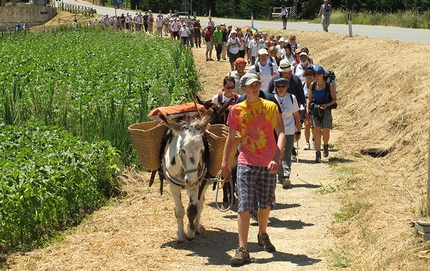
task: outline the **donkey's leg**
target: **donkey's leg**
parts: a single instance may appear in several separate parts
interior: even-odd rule
[[[175,214],[177,221],[178,226],[177,237],[178,237],[177,242],[181,242],[185,241],[185,234],[183,226],[183,219],[185,212],[181,199],[181,187],[180,187],[176,185],[170,184],[170,190],[172,194],[173,200],[174,198],[175,207],[174,212],[175,210]]]
[[[195,236],[195,219],[199,212],[197,205],[198,191],[198,188],[193,189],[188,191],[188,195],[190,200],[187,210],[187,215],[189,222],[187,233],[187,238],[188,240],[192,240]]]
[[[201,197],[200,200],[197,201],[197,207],[198,211],[195,223],[195,228],[196,234],[200,234],[202,231],[201,225],[200,224],[200,220],[204,204],[205,200],[205,195],[209,185],[206,184],[202,191]]]

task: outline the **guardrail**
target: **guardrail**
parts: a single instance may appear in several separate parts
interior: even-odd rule
[[[274,7],[273,10],[272,14],[271,12],[271,17],[274,18],[281,17],[281,7]],[[296,7],[294,6],[292,7],[285,7],[289,12],[289,17],[296,17]]]
[[[56,7],[61,10],[63,11],[67,11],[71,13],[78,13],[86,15],[94,16],[94,14],[97,14],[96,9],[88,7],[71,4],[60,2],[59,1]],[[55,8],[55,3],[54,6]]]

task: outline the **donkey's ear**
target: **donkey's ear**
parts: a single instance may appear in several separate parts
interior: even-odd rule
[[[202,132],[205,130],[206,130],[208,124],[211,119],[212,114],[214,113],[213,109],[209,109],[205,114],[202,119],[200,123],[196,128]]]
[[[180,124],[167,118],[165,114],[159,113],[158,116],[163,123],[170,129],[179,133],[182,131],[181,126]]]

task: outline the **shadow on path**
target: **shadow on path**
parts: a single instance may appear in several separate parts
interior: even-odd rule
[[[207,265],[228,265],[231,257],[229,253],[237,248],[237,233],[230,232],[220,229],[204,231],[201,235],[196,236],[194,240],[178,243],[175,241],[164,243],[161,248],[171,247],[180,250],[187,250],[191,252],[186,256],[193,257],[202,257],[207,259],[208,261]],[[309,266],[321,261],[320,259],[311,258],[306,255],[298,255],[282,252],[274,252],[273,254],[267,253],[267,255],[272,255],[267,258],[253,258],[253,253],[262,251],[262,248],[255,242],[250,242],[248,248],[251,258],[251,263],[260,264],[266,264],[272,262],[283,262],[288,261],[299,266]]]

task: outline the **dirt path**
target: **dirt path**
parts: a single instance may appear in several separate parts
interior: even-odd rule
[[[122,179],[126,196],[115,200],[108,206],[96,212],[80,225],[66,233],[61,241],[46,248],[26,253],[18,253],[8,258],[8,263],[13,270],[232,270],[228,263],[238,244],[237,233],[236,204],[231,211],[221,212],[214,207],[215,191],[208,190],[206,204],[201,221],[206,231],[192,241],[181,244],[176,243],[176,222],[173,212],[174,205],[166,184],[162,197],[159,193],[158,180],[153,187],[148,187],[149,175],[145,173],[138,174],[131,171]],[[321,164],[314,164],[315,152],[302,150],[304,143],[303,138],[299,144],[299,161],[292,164],[292,187],[285,191],[279,184],[276,191],[277,203],[276,208],[271,212],[268,232],[278,251],[272,254],[265,252],[257,245],[256,237],[258,229],[256,222],[251,220],[249,247],[253,263],[234,270],[327,270],[327,250],[335,245],[336,238],[331,232],[332,214],[340,209],[335,193],[327,193],[330,187],[336,187],[336,181],[331,178],[326,158]],[[223,76],[229,71],[229,64],[225,62],[205,62],[205,48],[193,50],[197,66],[203,76],[202,83],[205,88],[204,98],[210,98],[219,91]],[[334,143],[340,131],[333,130],[331,143]],[[331,157],[335,156],[337,151],[331,150]]]

